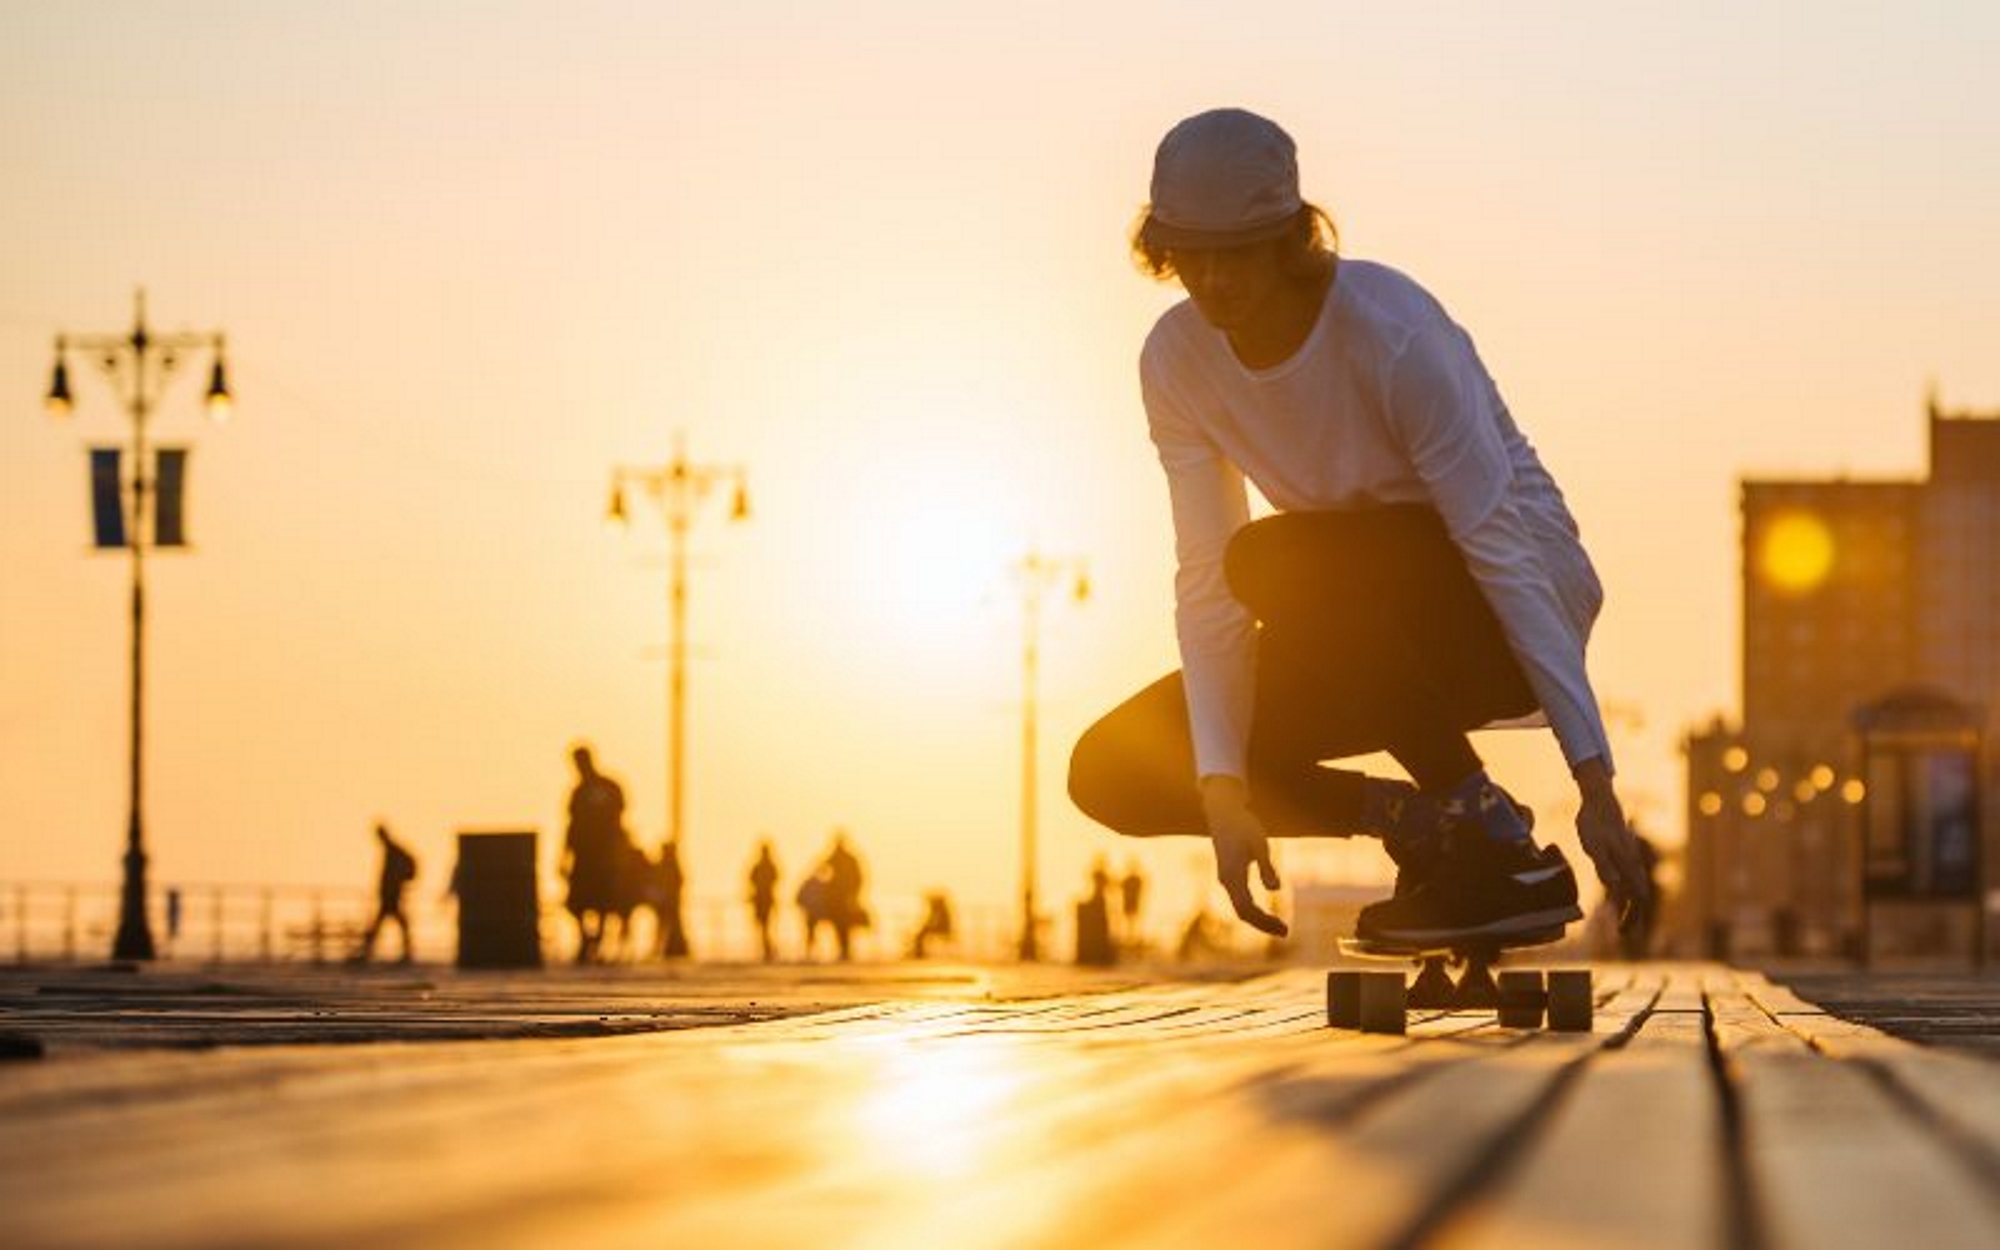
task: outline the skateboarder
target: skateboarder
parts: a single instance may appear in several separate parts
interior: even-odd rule
[[[1080,809],[1116,831],[1139,836],[1207,833],[1237,915],[1268,934],[1287,931],[1251,894],[1253,864],[1268,890],[1280,886],[1267,837],[1379,835],[1400,871],[1394,896],[1363,911],[1361,936],[1408,943],[1539,932],[1579,917],[1574,876],[1557,848],[1536,848],[1525,812],[1487,775],[1466,734],[1474,728],[1532,717],[1552,728],[1579,787],[1578,835],[1616,905],[1641,903],[1645,879],[1614,788],[1611,752],[1583,657],[1603,593],[1560,492],[1508,410],[1467,334],[1418,283],[1386,265],[1340,257],[1332,218],[1301,197],[1293,140],[1272,121],[1240,109],[1216,109],[1178,123],[1156,149],[1150,202],[1131,239],[1135,260],[1156,279],[1177,278],[1189,297],[1160,316],[1141,353],[1140,378],[1150,432],[1167,479],[1177,547],[1176,620],[1182,667],[1116,708],[1083,735],[1071,758],[1070,791]],[[1388,750],[1417,784],[1328,769],[1320,761]],[[1279,510],[1251,523],[1245,478]]]

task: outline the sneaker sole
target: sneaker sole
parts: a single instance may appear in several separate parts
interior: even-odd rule
[[[1565,907],[1507,917],[1482,926],[1457,929],[1383,929],[1367,935],[1368,940],[1410,945],[1443,946],[1458,942],[1532,934],[1540,930],[1559,929],[1584,917],[1581,909],[1573,904]]]

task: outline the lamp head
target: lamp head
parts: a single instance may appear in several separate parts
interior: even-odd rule
[[[56,340],[56,352],[50,388],[45,397],[44,406],[49,416],[56,418],[68,417],[72,409],[73,403],[65,361],[63,341],[59,336]]]
[[[223,351],[224,345],[222,337],[217,335],[215,346],[216,355],[212,366],[210,382],[205,395],[205,404],[210,417],[218,423],[226,422],[231,413],[232,397],[227,384]]]

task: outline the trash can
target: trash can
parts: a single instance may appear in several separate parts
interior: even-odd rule
[[[537,832],[459,832],[458,858],[452,879],[458,902],[458,966],[462,968],[534,968],[542,965],[537,880]]]

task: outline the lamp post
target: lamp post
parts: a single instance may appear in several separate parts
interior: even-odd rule
[[[1039,959],[1037,928],[1037,784],[1039,640],[1042,603],[1046,593],[1069,580],[1072,598],[1080,604],[1089,597],[1089,583],[1083,560],[1073,557],[1049,557],[1032,548],[1013,567],[1023,593],[1023,655],[1024,701],[1022,760],[1021,839],[1022,920],[1017,954],[1024,963]]]
[[[628,520],[625,490],[636,487],[650,497],[661,510],[669,535],[669,668],[667,759],[668,792],[667,837],[686,864],[684,840],[687,568],[687,537],[702,500],[725,483],[732,487],[730,519],[735,522],[747,521],[750,513],[746,471],[741,465],[708,465],[692,463],[687,457],[684,433],[676,433],[672,461],[658,466],[614,466],[607,518],[622,528]],[[664,954],[688,954],[684,929],[675,917],[671,924]]]
[[[121,960],[151,960],[156,954],[146,911],[146,866],[142,796],[144,655],[144,555],[148,546],[180,546],[180,451],[161,450],[158,478],[148,463],[147,423],[186,352],[209,348],[213,353],[205,399],[212,418],[226,419],[231,399],[225,376],[222,332],[156,334],[146,326],[144,290],[135,291],[133,328],[123,334],[57,335],[51,384],[44,403],[51,417],[66,417],[74,404],[66,365],[69,351],[95,357],[126,409],[132,425],[129,487],[122,482],[115,448],[93,452],[99,547],[125,546],[130,550],[131,588],[130,699],[128,820],[120,915],[111,957]],[[158,524],[148,528],[147,498],[157,488]]]

